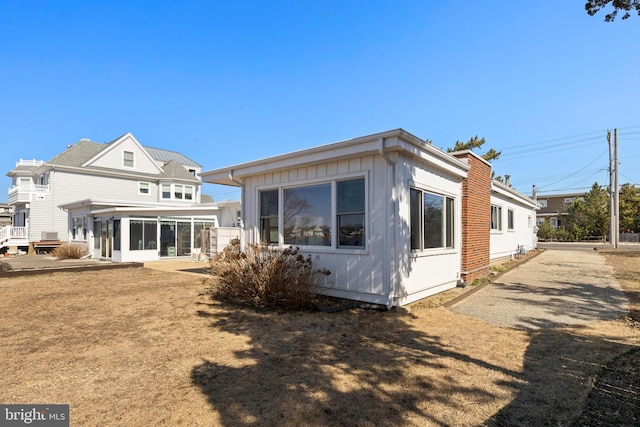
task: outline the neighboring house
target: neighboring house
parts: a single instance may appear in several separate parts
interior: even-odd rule
[[[12,219],[13,215],[11,206],[7,204],[1,203],[0,204],[0,227],[8,226],[12,225]]]
[[[247,244],[263,242],[277,247],[298,246],[306,253],[316,256],[319,266],[328,268],[332,273],[326,280],[322,291],[330,295],[392,306],[403,305],[454,287],[458,284],[488,275],[491,258],[515,254],[520,246],[527,250],[535,248],[535,202],[508,187],[491,181],[491,165],[470,151],[448,154],[402,129],[399,129],[201,173],[205,182],[241,187],[242,216]],[[503,208],[492,215],[511,227],[491,232],[492,204]]]
[[[564,228],[567,224],[565,219],[569,212],[568,211],[569,207],[574,200],[578,198],[584,200],[584,193],[566,193],[564,194],[560,194],[540,196],[537,197],[537,202],[540,208],[537,215],[537,225],[539,225],[545,221],[549,221],[550,225],[555,228]]]
[[[48,161],[19,161],[7,175],[13,178],[13,186],[9,191],[8,203],[14,208],[12,237],[4,242],[5,246],[37,246],[44,241],[58,240],[86,244],[94,257],[123,261],[145,261],[168,257],[191,256],[198,253],[200,246],[200,232],[204,227],[219,227],[215,206],[201,204],[201,182],[198,176],[202,166],[178,152],[142,146],[132,134],[128,133],[106,144],[82,140]]]

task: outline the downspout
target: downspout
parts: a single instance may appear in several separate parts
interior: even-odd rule
[[[240,249],[244,251],[246,238],[245,234],[244,225],[246,222],[244,217],[245,215],[245,211],[244,206],[246,206],[244,202],[245,190],[244,183],[235,179],[234,176],[234,172],[231,168],[229,171],[229,177],[230,181],[239,185],[241,189],[241,222],[242,220],[240,235]]]
[[[397,203],[395,195],[395,164],[385,151],[385,138],[380,138],[378,151],[380,155],[391,169],[392,174],[391,185],[391,192],[392,200],[391,204],[386,204],[386,218],[393,218],[394,223],[391,241],[391,262],[384,265],[391,270],[384,277],[389,277],[389,292],[387,302],[387,308],[391,309],[396,288],[396,233],[397,235],[396,225],[397,221],[395,215],[399,215],[398,209],[395,208]],[[387,182],[387,175],[385,175],[385,182]],[[386,248],[385,249],[385,253],[387,253]],[[393,216],[388,215],[391,213]]]

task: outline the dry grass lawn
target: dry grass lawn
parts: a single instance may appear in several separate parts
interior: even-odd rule
[[[604,364],[639,344],[639,330],[622,321],[606,322],[582,328],[544,330],[533,333],[496,327],[427,304],[414,306],[410,313],[351,310],[335,313],[277,313],[234,306],[209,300],[202,277],[137,268],[0,279],[0,403],[69,403],[72,426],[132,426],[165,425],[176,426],[242,426],[259,425],[300,426],[551,425],[565,425],[580,415],[594,379]],[[624,261],[640,266],[639,256]]]

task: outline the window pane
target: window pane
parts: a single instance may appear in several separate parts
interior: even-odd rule
[[[422,192],[415,189],[410,189],[410,210],[411,250],[418,250],[422,249],[421,244],[421,221],[422,199]]]
[[[181,185],[175,185],[174,188],[174,198],[177,199],[182,199],[183,197],[183,186]]]
[[[267,191],[260,191],[260,237],[262,241],[268,244],[279,244],[278,221],[278,198],[279,190],[269,190]]]
[[[171,198],[171,194],[170,185],[166,184],[162,184],[162,198],[165,199],[169,199]]]
[[[283,190],[284,201],[283,224],[284,243],[290,245],[331,246],[331,184],[325,184],[312,186],[287,189]]]
[[[123,165],[127,167],[133,167],[134,165],[134,152],[124,151],[123,161]]]
[[[101,221],[97,220],[94,220],[94,227],[93,231],[94,239],[94,249],[100,249],[101,226]]]
[[[278,215],[278,190],[270,190],[268,191],[260,191],[260,217]]]
[[[514,228],[514,211],[512,210],[508,210],[508,228],[509,230],[513,230]]]
[[[113,249],[116,250],[121,250],[120,233],[120,220],[115,220],[113,221],[114,231],[113,229],[114,234]]]
[[[365,214],[343,214],[338,216],[339,246],[349,246],[362,247],[364,246],[365,232]]]
[[[424,192],[423,194],[424,218],[424,248],[436,248],[443,247],[443,198],[444,197]]]
[[[142,221],[136,220],[130,220],[130,243],[129,250],[143,250],[143,225]]]
[[[157,221],[144,221],[144,240],[143,244],[145,249],[149,250],[153,250],[157,248],[156,238],[157,238]]]
[[[192,200],[193,196],[192,198],[193,187],[189,186],[185,186],[185,199],[188,200]]]
[[[140,183],[139,185],[139,189],[141,194],[148,194],[149,192],[149,183]]]
[[[202,244],[202,231],[205,227],[205,223],[203,222],[195,222],[194,225],[194,248],[201,248]]]
[[[454,248],[454,217],[455,213],[454,204],[454,200],[451,198],[446,198],[446,226],[445,230],[446,234],[446,238],[445,247],[448,248]]]
[[[365,187],[364,178],[347,181],[341,181],[337,183],[337,212],[340,213],[365,212]]]

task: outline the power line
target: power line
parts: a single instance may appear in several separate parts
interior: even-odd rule
[[[588,167],[598,160],[605,154],[609,151],[605,150],[599,155],[594,159],[586,165],[577,171],[568,175],[568,176],[559,180],[546,185],[547,186],[540,187],[542,188],[553,185],[568,179],[574,176]],[[598,172],[600,171],[599,169]]]

